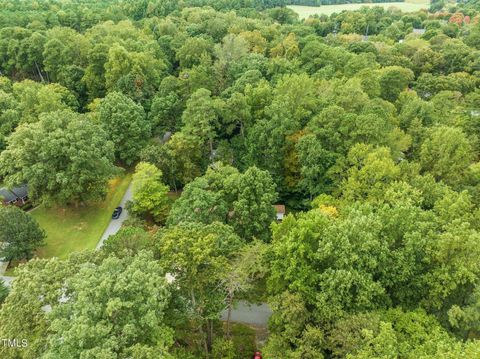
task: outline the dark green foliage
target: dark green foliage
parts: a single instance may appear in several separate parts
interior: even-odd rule
[[[33,255],[35,250],[44,244],[45,233],[39,226],[37,222],[29,214],[14,206],[0,208],[0,257],[8,262],[12,260],[30,259]]]

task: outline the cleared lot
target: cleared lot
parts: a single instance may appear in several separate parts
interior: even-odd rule
[[[320,14],[330,15],[336,12],[338,13],[344,10],[357,10],[364,6],[371,7],[376,6],[380,6],[386,9],[393,7],[397,8],[405,12],[414,12],[420,10],[429,8],[429,2],[420,0],[413,0],[408,2],[398,2],[376,3],[350,4],[330,5],[318,6],[320,7],[309,6],[291,5],[287,7],[293,10],[298,13],[301,19],[303,19],[315,14],[322,15]]]

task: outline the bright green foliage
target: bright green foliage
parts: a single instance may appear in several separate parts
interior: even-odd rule
[[[132,100],[121,93],[116,92],[112,92],[103,99],[98,110],[99,121],[102,127],[108,135],[115,147],[115,157],[119,160],[129,165],[133,163],[138,157],[138,153],[145,145],[150,135],[151,127],[145,115],[143,108]]]
[[[89,262],[95,263],[99,258],[93,253],[79,254],[68,261],[63,261],[56,258],[48,260],[33,259],[24,266],[16,269],[16,276],[8,297],[0,308],[0,336],[7,338],[19,337],[28,340],[28,346],[24,348],[13,349],[5,346],[0,346],[0,357],[7,359],[31,359],[41,357],[46,347],[46,336],[50,322],[44,309],[48,306],[53,307],[59,304],[59,299],[63,296],[65,280],[75,274],[84,263]]]
[[[200,64],[200,60],[202,56],[211,56],[213,52],[213,44],[208,40],[204,38],[198,37],[188,38],[182,46],[178,50],[176,54],[176,58],[179,62],[180,66],[184,68],[190,68],[196,65]]]
[[[132,189],[133,195],[131,209],[134,214],[151,216],[155,221],[160,223],[164,221],[168,213],[169,205],[170,201],[167,195],[169,189],[166,185],[162,183],[162,172],[153,165],[145,162],[140,162],[136,167],[135,172],[132,178]]]
[[[235,199],[232,204],[232,209],[233,213],[229,217],[229,221],[239,236],[246,239],[255,237],[260,239],[267,240],[269,236],[268,233],[268,227],[275,217],[275,212],[273,206],[277,198],[275,190],[275,186],[268,172],[259,169],[255,167],[251,167],[238,178],[234,192]]]
[[[223,287],[218,285],[230,267],[231,261],[242,244],[242,242],[229,226],[217,222],[207,225],[196,223],[185,223],[160,231],[157,236],[157,246],[161,264],[172,276],[178,292],[176,295],[180,295],[189,315],[187,321],[193,325],[192,331],[199,334],[200,342],[198,346],[211,347],[213,338],[208,334],[212,329],[213,321],[217,319],[225,304],[226,291]]]
[[[5,300],[8,295],[9,291],[8,287],[5,284],[3,280],[0,280],[0,308],[1,306],[1,305]]]
[[[29,80],[26,80],[15,84],[13,86],[12,92],[17,101],[17,109],[20,113],[22,117],[22,122],[37,122],[40,114],[44,112],[52,112],[60,110],[78,110],[78,102],[73,93],[61,85],[54,83],[46,85],[42,85]]]
[[[357,218],[353,216],[343,223],[334,220],[316,210],[296,220],[289,215],[280,226],[274,226],[272,251],[275,259],[271,262],[272,274],[269,280],[273,293],[279,293],[284,290],[293,290],[300,293],[309,302],[315,303],[315,313],[319,321],[324,322],[331,321],[346,311],[359,311],[372,309],[386,304],[385,290],[377,278],[380,274],[382,261],[387,260],[387,244],[381,242],[377,235],[372,233],[379,233],[378,222],[374,218],[366,216]],[[353,256],[354,252],[366,250],[373,258],[366,256]],[[311,228],[308,232],[305,228]]]
[[[165,182],[172,188],[176,190],[195,179],[197,176],[201,175],[204,161],[203,156],[203,144],[199,138],[179,132],[173,135],[171,139],[166,143],[162,145],[151,145],[146,147],[142,152],[141,156],[144,161],[155,164],[162,172]]]
[[[48,317],[51,322],[50,327],[49,347],[43,358],[53,358],[73,356],[132,358],[130,357],[150,359],[171,357],[167,354],[168,347],[173,343],[172,331],[164,322],[170,295],[163,270],[148,252],[140,252],[137,256],[120,259],[113,257],[108,258],[98,265],[91,264],[83,267],[79,272],[66,281],[66,291],[68,298],[64,304],[56,306]]]
[[[117,171],[113,164],[113,146],[103,130],[83,116],[70,111],[58,111],[41,115],[38,122],[22,126],[9,138],[7,149],[0,154],[0,173],[6,178],[6,182],[12,185],[28,183],[30,197],[37,201],[62,204],[69,203],[75,203],[102,198],[106,190],[107,181]]]
[[[457,186],[464,180],[466,171],[473,161],[474,156],[471,144],[464,134],[460,129],[442,126],[432,130],[427,138],[422,145],[420,155],[420,161],[424,170],[429,172],[438,180],[444,180],[448,185]]]
[[[152,242],[150,236],[143,228],[128,226],[123,226],[118,232],[113,235],[109,236],[102,247],[102,250],[108,254],[113,254],[118,257],[135,255],[140,251],[144,249],[148,249]]]
[[[233,341],[231,340],[221,338],[217,338],[214,342],[213,344],[212,351],[212,358],[217,359],[235,359],[235,349]]]
[[[185,222],[196,222],[208,224],[217,221],[230,224],[241,238],[249,240],[255,237],[264,240],[268,239],[268,227],[275,217],[273,206],[277,197],[274,184],[268,172],[260,170],[253,166],[242,174],[230,166],[225,166],[215,163],[207,172],[205,176],[198,178],[186,186],[182,196],[174,203],[168,219],[168,224],[173,225]]]
[[[323,325],[334,322],[348,313],[355,313],[387,307],[392,303],[410,307],[420,306],[438,317],[441,323],[462,336],[479,331],[474,308],[478,308],[478,283],[476,279],[480,273],[477,259],[478,231],[472,228],[477,221],[465,214],[471,204],[464,195],[453,199],[451,194],[437,202],[436,211],[441,218],[410,204],[404,199],[398,202],[391,189],[387,189],[385,198],[396,202],[374,207],[363,205],[342,208],[339,216],[320,207],[297,217],[289,216],[279,225],[274,226],[270,261],[271,273],[269,280],[270,293],[278,295],[274,302],[275,314],[272,320],[272,329],[281,336],[274,336],[282,343],[289,338],[299,337],[308,322]],[[364,352],[368,356],[382,355],[378,350],[393,345],[392,352],[405,353],[415,349],[398,347],[388,328],[383,326],[381,335],[373,341],[387,341],[370,347],[374,352]],[[286,298],[295,299],[295,304],[276,308],[275,303],[286,303]],[[305,308],[302,313],[312,313],[303,317],[299,313],[289,314],[293,308]],[[300,347],[295,340],[289,339],[292,346]],[[346,349],[344,354],[352,353],[352,349]],[[346,336],[346,340],[354,340],[353,336]]]
[[[3,243],[0,247],[0,257],[7,261],[26,259],[30,259],[36,249],[44,244],[45,232],[41,229],[36,221],[30,215],[19,208],[14,206],[0,208],[0,243]]]
[[[143,101],[153,95],[160,84],[166,66],[163,59],[155,57],[154,54],[148,51],[136,52],[130,52],[121,45],[115,44],[110,49],[108,53],[108,59],[105,65],[105,84],[107,91],[121,91],[137,101]]]
[[[360,144],[354,146],[350,151],[346,160],[348,168],[345,175],[346,179],[342,185],[343,195],[346,200],[353,201],[360,199],[366,199],[375,200],[383,198],[386,186],[394,181],[399,179],[400,175],[400,168],[394,163],[391,153],[388,149],[383,147],[373,150],[368,146]]]
[[[413,72],[408,69],[396,66],[388,67],[381,70],[379,81],[380,81],[381,90],[381,94],[382,98],[392,102],[397,99],[401,91],[405,90],[410,82],[413,80],[414,76]]]

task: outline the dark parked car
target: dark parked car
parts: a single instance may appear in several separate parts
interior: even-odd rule
[[[112,215],[112,219],[118,219],[120,216],[123,210],[123,208],[119,206],[120,207],[115,208],[115,210],[114,210]]]
[[[253,358],[254,359],[262,359],[262,356],[260,352],[255,352]]]

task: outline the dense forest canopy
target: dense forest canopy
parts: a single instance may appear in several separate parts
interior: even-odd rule
[[[33,202],[48,206],[84,206],[104,198],[109,180],[123,171],[133,172],[133,198],[128,207],[132,217],[99,251],[74,253],[67,259],[34,259],[19,267],[9,295],[0,280],[0,338],[27,338],[30,346],[19,351],[0,346],[0,358],[245,358],[253,354],[241,352],[229,323],[223,328],[218,315],[240,298],[268,302],[273,311],[269,326],[270,336],[262,350],[265,358],[480,358],[480,6],[478,1],[462,1],[456,5],[434,2],[430,10],[411,13],[377,7],[311,17],[303,21],[281,0],[38,1],[0,0],[0,180],[9,186],[27,183]],[[19,230],[37,233],[35,242],[22,251],[31,255],[32,246],[43,241],[43,231],[25,215],[13,211],[1,215],[5,224],[15,215]],[[288,214],[281,223],[275,223],[274,204],[286,204]]]

